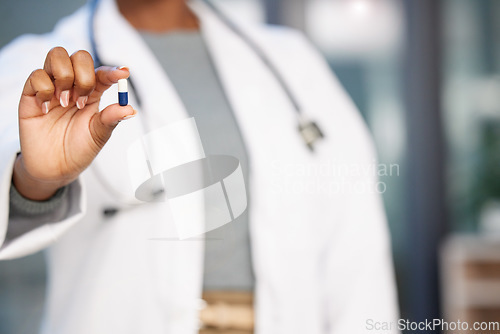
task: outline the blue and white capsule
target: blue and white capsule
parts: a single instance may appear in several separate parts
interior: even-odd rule
[[[128,84],[127,79],[119,79],[118,82],[118,96],[119,104],[120,106],[124,106],[128,105]]]

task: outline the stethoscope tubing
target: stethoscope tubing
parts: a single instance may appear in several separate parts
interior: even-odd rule
[[[323,133],[315,122],[308,120],[303,113],[302,108],[295,95],[281,73],[261,47],[251,38],[237,25],[225,15],[209,0],[203,0],[207,5],[227,27],[245,42],[255,53],[262,62],[271,73],[287,97],[293,107],[298,123],[297,130],[312,153],[313,151],[313,145],[316,140],[324,137]],[[96,40],[95,21],[99,0],[90,0],[89,33],[91,52],[94,62],[96,68],[104,64],[98,51]],[[111,185],[97,168],[92,168],[94,174],[105,190],[127,208],[132,208],[142,204],[138,200],[126,199]],[[142,101],[134,83],[133,77],[129,77],[128,81],[136,103],[140,110],[142,106]],[[104,216],[112,216],[125,208],[110,207],[103,210]],[[145,133],[147,132],[147,126],[141,117],[142,126]]]

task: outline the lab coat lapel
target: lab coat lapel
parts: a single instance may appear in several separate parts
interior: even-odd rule
[[[131,89],[130,98],[130,104],[138,110],[138,114],[134,119],[124,122],[117,127],[95,162],[96,167],[104,171],[118,162],[122,168],[106,176],[110,184],[114,185],[126,199],[134,199],[134,190],[130,182],[123,182],[130,179],[128,167],[127,155],[127,151],[135,141],[144,135],[169,123],[189,117],[181,101],[172,84],[168,79],[159,63],[139,34],[120,14],[114,0],[104,0],[99,1],[94,21],[96,49],[103,64],[115,66],[129,66],[131,74],[131,81],[135,90]],[[103,96],[100,108],[116,102],[116,88],[111,88]],[[136,97],[140,97],[141,104],[138,106]],[[120,30],[120,34],[115,33]]]
[[[124,165],[126,165],[126,148],[130,146],[131,142],[143,135],[144,131],[149,132],[165,125],[188,117],[186,110],[174,88],[156,58],[137,32],[120,14],[113,0],[102,0],[99,5],[95,20],[96,42],[101,60],[104,64],[129,66],[134,86],[141,100],[138,116],[119,125],[96,162],[102,170],[116,164],[118,160],[125,158]],[[201,295],[204,241],[188,241],[172,240],[173,235],[155,235],[151,238],[166,238],[165,242],[157,241],[149,241],[157,244],[148,246],[158,248],[159,256],[157,272],[162,288],[158,295],[168,307],[165,311],[165,317],[168,321],[170,332],[191,334],[196,331],[197,306]],[[102,105],[116,103],[116,91],[103,96]],[[168,202],[164,204],[165,220],[170,218]],[[194,207],[198,206],[203,207],[203,199],[198,199],[200,203],[193,203]],[[131,96],[131,104],[135,102],[133,91]],[[141,117],[146,127],[141,126]],[[115,31],[122,31],[116,36]],[[123,184],[124,175],[120,176]]]
[[[96,42],[100,55],[101,61],[106,64],[119,65],[127,65],[131,70],[131,77],[142,103],[141,108],[153,115],[155,120],[159,118],[166,122],[170,122],[186,118],[188,116],[182,103],[172,84],[165,74],[163,69],[154,55],[138,33],[121,15],[113,0],[105,0],[100,2],[95,22],[95,30],[100,33],[96,35]],[[117,35],[115,31],[123,32]]]

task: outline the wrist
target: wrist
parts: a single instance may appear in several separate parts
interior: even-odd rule
[[[43,180],[33,177],[26,169],[21,154],[19,154],[15,162],[14,167],[12,181],[15,188],[22,196],[30,200],[37,201],[44,201],[49,199],[62,187],[70,183],[73,180]]]

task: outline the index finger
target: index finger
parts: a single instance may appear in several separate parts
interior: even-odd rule
[[[128,78],[130,74],[128,68],[124,66],[118,67],[102,66],[96,69],[96,86],[93,92],[89,97],[88,103],[93,103],[99,100],[105,91],[111,87],[112,85],[117,83],[119,79],[124,79]]]
[[[67,52],[64,48],[60,47],[53,47],[48,53],[44,65],[44,69],[46,72],[54,82],[56,99],[59,99],[62,92],[64,91],[68,91],[73,87],[74,79],[74,75],[73,66],[70,58]]]

